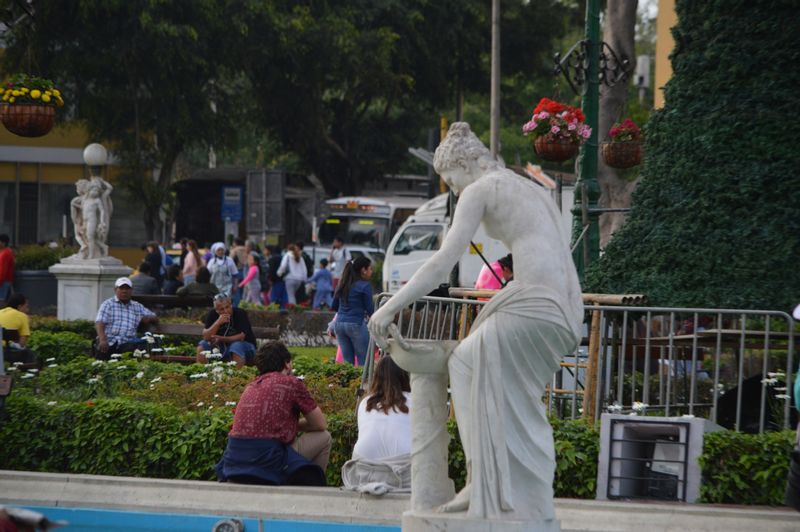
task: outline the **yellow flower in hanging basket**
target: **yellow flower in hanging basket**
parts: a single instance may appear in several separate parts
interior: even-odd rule
[[[29,103],[40,104],[45,95],[49,96],[50,104],[60,107],[64,105],[64,101],[59,90],[55,88],[54,83],[50,80],[25,74],[17,74],[4,83],[0,88],[0,92],[3,96],[2,100],[8,103],[22,104]],[[13,102],[9,101],[11,97],[15,98]]]

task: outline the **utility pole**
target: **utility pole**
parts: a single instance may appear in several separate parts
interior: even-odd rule
[[[496,158],[499,150],[499,130],[500,108],[500,0],[492,0],[492,14],[491,63],[491,81],[490,104],[490,150],[493,157]]]

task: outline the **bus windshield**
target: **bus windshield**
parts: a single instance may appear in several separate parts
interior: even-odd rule
[[[379,248],[383,247],[382,243],[388,230],[389,220],[384,218],[346,217],[338,217],[332,216],[325,219],[320,227],[318,236],[320,244],[326,246],[331,245],[334,237],[340,237],[345,244],[358,245]]]

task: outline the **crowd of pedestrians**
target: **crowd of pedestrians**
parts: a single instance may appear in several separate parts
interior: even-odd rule
[[[254,241],[235,238],[230,249],[222,242],[214,242],[203,255],[195,240],[185,239],[180,241],[181,252],[179,261],[166,252],[165,247],[153,240],[142,247],[145,253],[136,273],[132,278],[133,295],[212,295],[221,294],[230,297],[234,308],[243,303],[265,305],[276,304],[282,309],[298,305],[316,310],[333,307],[335,287],[350,256],[338,239],[328,257],[321,260],[316,267],[301,242],[289,243],[284,251],[278,246],[268,245],[262,248]],[[0,261],[3,257],[2,244],[0,239]]]

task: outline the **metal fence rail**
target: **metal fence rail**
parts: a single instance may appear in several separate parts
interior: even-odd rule
[[[565,353],[561,371],[556,374],[544,397],[551,415],[561,418],[591,417],[598,420],[602,411],[655,413],[666,416],[689,415],[706,418],[733,430],[757,432],[787,428],[792,424],[794,416],[790,398],[796,360],[795,321],[784,312],[750,310],[586,305],[584,337],[576,352]],[[448,297],[425,297],[406,307],[395,319],[403,336],[412,339],[454,340],[465,337],[472,321],[486,301]],[[373,358],[368,357],[362,379],[362,389],[367,389],[373,373]],[[377,306],[381,306],[392,294],[378,295]],[[375,344],[371,337],[369,352],[374,352]],[[591,383],[586,379],[589,374],[595,375]]]

